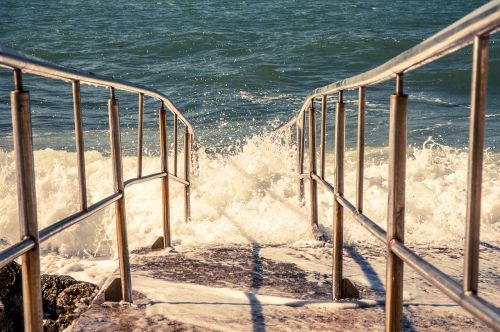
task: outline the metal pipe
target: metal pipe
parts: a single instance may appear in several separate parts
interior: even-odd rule
[[[302,173],[297,176],[302,179],[309,180],[311,179],[311,174],[309,173]]]
[[[387,235],[386,231],[365,215],[361,213],[347,200],[342,196],[337,195],[335,198],[343,207],[350,211],[354,219],[362,225],[366,229],[371,233],[379,240],[385,244],[387,243]]]
[[[476,36],[474,40],[473,55],[470,122],[469,143],[468,178],[466,221],[465,249],[464,262],[464,282],[463,289],[466,294],[477,294],[478,290],[479,256],[480,234],[480,227],[481,219],[480,215],[481,205],[482,172],[483,164],[484,134],[484,127],[486,107],[487,82],[488,68],[488,37]]]
[[[35,242],[31,238],[27,238],[20,241],[0,251],[0,269],[1,269],[22,255],[23,255],[35,248]]]
[[[452,278],[447,275],[409,249],[402,243],[396,240],[391,240],[389,243],[391,251],[412,268],[429,282],[440,290],[459,305],[481,320],[496,331],[500,330],[500,316],[494,306],[488,303],[474,294],[466,294],[462,293],[462,288],[460,284]]]
[[[191,150],[192,144],[192,137],[190,133],[186,129],[185,133],[184,146],[184,175],[185,181],[189,184],[185,186],[185,222],[190,222],[191,218],[190,190],[191,188],[190,181],[191,166],[192,158],[192,154]]]
[[[329,192],[333,194],[334,192],[334,187],[329,183],[328,182],[317,175],[315,174],[313,174],[309,177],[311,178],[318,183],[322,184],[324,188],[328,190]]]
[[[41,285],[40,281],[39,238],[38,232],[35,179],[33,149],[29,92],[22,90],[22,77],[20,70],[14,70],[15,90],[10,92],[14,147],[16,158],[16,166],[20,236],[21,240],[31,239],[34,243],[34,248],[22,256],[22,272],[24,325],[25,331],[43,331]]]
[[[311,176],[317,172],[316,159],[316,127],[314,103],[312,101],[309,110],[309,126],[308,130],[309,136],[309,172]],[[310,181],[310,193],[309,197],[310,201],[310,215],[309,213],[311,228],[314,233],[318,226],[317,196],[317,183],[314,181]]]
[[[84,211],[80,211],[58,221],[46,227],[39,231],[39,242],[42,243],[57,234],[73,225],[78,223],[88,218],[98,212],[109,206],[123,197],[123,193],[115,193],[95,203],[90,206]]]
[[[20,69],[15,68],[13,71],[13,75],[14,89],[16,91],[23,91],[22,82],[22,73]]]
[[[390,102],[389,158],[388,195],[388,209],[387,242],[390,243],[393,239],[404,243],[405,194],[406,161],[407,137],[407,95],[404,95],[402,89],[402,74],[397,74],[397,89],[396,93],[391,95]],[[386,281],[387,285],[386,302],[386,331],[402,331],[403,297],[403,271],[404,263],[398,256],[394,254],[388,245],[387,252],[387,272]]]
[[[139,92],[138,99],[138,129],[137,152],[137,177],[140,178],[142,177],[142,168],[143,146],[143,139],[144,107],[144,94]]]
[[[357,165],[356,188],[356,203],[357,211],[361,213],[363,209],[363,191],[364,169],[364,148],[365,144],[364,140],[365,136],[365,103],[366,95],[364,86],[359,88],[358,105],[358,113],[357,144]]]
[[[116,225],[119,263],[122,300],[126,302],[132,302],[132,295],[131,282],[130,267],[128,250],[127,231],[125,202],[124,191],[123,170],[121,149],[120,126],[118,101],[114,97],[114,89],[110,87],[110,98],[108,101],[109,123],[110,129],[110,137],[111,157],[113,166],[114,192],[124,194],[120,199],[115,202]]]
[[[325,166],[326,144],[326,123],[327,101],[327,95],[323,95],[322,98],[322,103],[321,124],[321,129],[320,162],[321,167],[320,172],[320,176],[323,180],[324,179],[325,175]]]
[[[188,127],[188,131],[193,134],[193,129],[191,125],[166,96],[158,91],[141,85],[100,75],[90,72],[81,71],[66,67],[32,56],[27,56],[24,54],[2,46],[0,46],[0,66],[15,68],[22,68],[24,72],[33,73],[42,76],[68,81],[78,80],[83,84],[87,84],[95,86],[108,87],[119,90],[126,91],[133,93],[142,93],[147,96],[157,99],[162,102],[172,112],[178,115],[179,119],[184,125]]]
[[[159,179],[167,176],[169,174],[162,172],[156,172],[158,173],[154,173],[138,178],[134,178],[124,181],[124,185],[125,189],[136,184],[137,184],[149,181],[155,179]]]
[[[174,156],[173,154],[174,159],[173,161],[174,171],[173,173],[176,177],[177,175],[178,161],[178,118],[177,114],[174,114],[173,140],[174,142]]]
[[[162,213],[163,235],[163,248],[167,248],[171,246],[170,225],[170,210],[169,187],[169,181],[168,177],[162,177],[161,181],[162,187]],[[160,145],[161,172],[168,174],[168,151],[166,125],[166,112],[163,103],[162,103],[159,110],[160,143]]]
[[[80,210],[86,210],[88,206],[87,197],[86,173],[85,168],[84,144],[83,131],[82,116],[81,112],[80,89],[80,81],[72,81],[73,107],[74,117],[75,139],[76,148],[77,156],[77,163],[79,184],[80,206]]]
[[[170,173],[168,175],[171,180],[172,178],[172,180],[185,186],[189,186],[190,184],[189,182],[185,180]]]
[[[297,159],[297,172],[300,176],[304,171],[303,163],[304,157],[304,113],[297,119],[297,152],[298,150]],[[299,202],[301,205],[304,200],[304,182],[302,178],[299,178]]]
[[[343,271],[343,206],[336,200],[334,200],[334,209],[333,232],[332,236],[333,242],[333,251],[332,255],[333,261],[333,280],[332,284],[333,288],[333,297],[337,300],[343,298],[343,289],[342,285]],[[344,161],[345,139],[345,105],[343,101],[343,96],[342,92],[339,92],[338,102],[336,104],[335,129],[335,182],[334,186],[335,190],[335,195],[343,195],[344,185]]]

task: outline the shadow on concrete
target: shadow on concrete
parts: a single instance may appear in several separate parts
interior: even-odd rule
[[[359,253],[355,246],[346,246],[345,249],[353,260],[357,263],[363,272],[365,276],[370,283],[371,287],[379,294],[385,294],[385,287],[381,279],[378,274],[368,261]],[[416,331],[415,327],[411,323],[406,315],[403,315],[402,319],[403,321],[403,330],[411,332]]]

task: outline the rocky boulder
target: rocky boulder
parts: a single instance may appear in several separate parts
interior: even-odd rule
[[[44,331],[61,331],[70,325],[88,306],[98,291],[98,287],[93,284],[76,280],[70,276],[47,275],[42,275],[41,280],[44,327]],[[18,263],[13,262],[0,270],[0,332],[15,331],[22,331],[23,327],[22,290],[21,268]]]

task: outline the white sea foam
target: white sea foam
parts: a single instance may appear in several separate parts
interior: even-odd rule
[[[256,242],[268,244],[289,243],[312,240],[309,233],[307,207],[299,207],[297,193],[298,181],[295,175],[295,151],[275,143],[269,138],[258,137],[251,140],[235,155],[209,155],[200,151],[192,186],[192,221],[186,224],[183,220],[183,187],[175,182],[171,184],[172,237],[175,245],[208,245]],[[461,245],[463,241],[466,197],[467,155],[465,151],[439,145],[430,141],[418,148],[410,148],[407,164],[406,232],[408,241],[429,244]],[[78,191],[75,153],[46,149],[35,152],[39,226],[42,228],[78,210]],[[43,249],[59,255],[74,256],[116,255],[114,209],[108,208],[44,243]],[[129,243],[131,248],[150,245],[161,233],[161,190],[158,180],[130,187],[126,192],[127,219]],[[371,148],[366,151],[364,212],[384,228],[387,203],[387,165],[384,148]],[[486,241],[498,241],[500,234],[499,166],[500,153],[486,151],[484,164],[481,240]],[[0,234],[5,241],[13,243],[18,237],[16,190],[14,156],[12,152],[0,151],[0,210]],[[96,202],[112,192],[111,162],[108,157],[94,151],[86,152],[89,201]],[[319,221],[329,233],[332,219],[332,195],[319,188]],[[351,151],[346,154],[346,170],[345,195],[354,202],[355,191],[355,153]],[[376,241],[354,221],[346,219],[346,242]],[[124,157],[125,178],[135,177],[136,157]],[[144,159],[144,173],[155,172],[160,168],[158,158],[148,157]],[[327,154],[326,178],[333,183],[333,155]]]

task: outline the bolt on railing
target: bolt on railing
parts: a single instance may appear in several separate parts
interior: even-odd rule
[[[312,235],[317,239],[317,182],[333,195],[333,224],[332,245],[333,272],[332,291],[334,299],[357,297],[359,293],[348,279],[343,279],[343,234],[344,210],[379,240],[387,246],[386,297],[386,331],[402,331],[403,297],[403,270],[405,264],[412,268],[451,299],[495,330],[500,331],[500,316],[494,306],[478,296],[480,212],[487,82],[488,60],[488,37],[500,28],[500,1],[492,1],[411,49],[370,71],[317,89],[307,98],[298,114],[276,129],[276,133],[291,132],[291,127],[295,125],[297,130],[297,167],[300,201],[304,199],[304,180],[310,180],[310,218]],[[464,265],[464,280],[462,285],[419,256],[404,244],[406,159],[407,141],[407,96],[403,91],[403,74],[466,46],[473,42],[468,180]],[[395,91],[390,97],[389,159],[387,232],[363,213],[364,147],[366,87],[397,77]],[[343,100],[344,91],[358,89],[356,190],[355,205],[344,197],[345,106]],[[327,96],[338,92],[335,110],[335,153],[334,186],[324,179]],[[321,167],[318,175],[316,168],[316,125],[314,115],[314,100],[321,97],[322,102],[320,159]],[[303,172],[305,117],[309,112],[308,130],[309,134],[309,174]]]
[[[184,221],[190,221],[190,176],[192,157],[193,130],[190,124],[167,98],[161,93],[135,84],[70,69],[5,48],[0,46],[0,66],[12,69],[14,77],[14,90],[10,93],[11,97],[14,149],[16,157],[16,172],[18,189],[20,241],[0,251],[0,269],[20,256],[22,259],[22,270],[24,325],[26,331],[43,331],[43,314],[40,275],[40,244],[65,229],[88,218],[111,204],[115,204],[115,214],[120,278],[114,280],[105,292],[106,300],[132,302],[132,291],[128,244],[125,199],[126,188],[132,185],[159,178],[162,184],[162,221],[163,235],[152,245],[153,249],[159,249],[171,246],[169,178],[183,185],[185,202]],[[80,211],[55,222],[42,230],[38,230],[32,134],[31,114],[29,100],[29,92],[23,89],[22,80],[23,72],[71,82],[72,86],[74,122],[80,205]],[[87,192],[80,87],[81,83],[106,87],[110,93],[108,101],[109,130],[114,189],[112,194],[89,206],[87,199]],[[116,89],[138,94],[138,132],[137,155],[137,177],[124,181],[123,170],[122,145],[120,135],[120,119],[119,104],[115,93]],[[159,100],[161,104],[159,114],[161,171],[143,176],[142,167],[143,145],[144,95]],[[169,173],[166,111],[165,107],[174,114],[174,174]],[[178,157],[177,136],[179,120],[185,126],[184,145],[184,178],[177,176]]]

